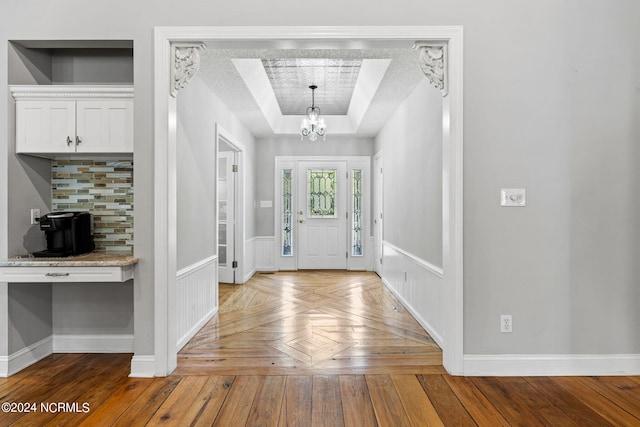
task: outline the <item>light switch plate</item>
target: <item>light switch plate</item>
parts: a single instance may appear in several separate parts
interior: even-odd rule
[[[261,200],[260,203],[260,207],[263,208],[271,208],[272,206],[272,201],[270,200]]]
[[[501,206],[522,207],[526,206],[526,198],[525,189],[515,189],[512,188],[508,189],[501,189]]]

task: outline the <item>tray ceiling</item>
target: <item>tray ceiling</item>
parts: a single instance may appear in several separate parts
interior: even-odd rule
[[[239,48],[220,48],[213,46],[201,51],[201,66],[198,75],[220,99],[256,137],[267,137],[277,134],[298,134],[300,117],[311,104],[311,91],[308,85],[317,84],[316,105],[320,107],[327,122],[328,132],[372,137],[376,135],[384,124],[424,77],[418,66],[417,52],[411,48],[412,43],[407,42],[407,48],[368,48],[364,49],[330,48],[315,49]]]

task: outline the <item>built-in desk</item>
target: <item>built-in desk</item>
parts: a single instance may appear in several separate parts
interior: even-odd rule
[[[134,351],[132,283],[124,283],[134,278],[134,268],[139,259],[130,256],[118,254],[92,253],[78,256],[55,258],[18,257],[0,260],[0,317],[2,325],[0,334],[0,377],[6,377],[53,353],[108,353],[112,352],[129,353]]]
[[[96,282],[124,282],[133,278],[133,270],[139,259],[131,256],[100,253],[91,253],[82,255],[60,258],[49,258],[17,257],[4,260],[0,260],[0,282],[15,283]]]

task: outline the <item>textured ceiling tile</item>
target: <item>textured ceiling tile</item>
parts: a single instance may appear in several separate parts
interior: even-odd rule
[[[311,94],[310,85],[317,85],[319,89],[315,90],[315,105],[321,108],[323,115],[346,115],[363,59],[315,58],[279,58],[277,59],[261,59],[283,115],[300,115],[305,114],[306,108],[311,105]]]

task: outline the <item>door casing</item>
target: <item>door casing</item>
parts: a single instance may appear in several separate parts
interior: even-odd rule
[[[445,315],[443,338],[443,365],[450,375],[464,375],[463,321],[463,26],[368,26],[364,27],[294,26],[288,27],[268,26],[252,26],[242,27],[223,26],[219,27],[155,27],[154,32],[154,225],[153,277],[146,280],[143,286],[153,286],[153,315],[144,301],[137,302],[134,307],[137,319],[143,320],[149,316],[153,317],[154,355],[136,353],[132,360],[132,373],[137,364],[144,365],[145,374],[153,369],[156,376],[166,376],[177,367],[175,309],[172,305],[176,292],[176,235],[177,229],[176,206],[176,100],[172,93],[172,43],[191,42],[195,40],[256,41],[296,40],[310,42],[322,42],[358,40],[370,42],[390,40],[399,40],[444,43],[447,47],[447,61],[445,68],[448,84],[448,94],[443,100],[443,277],[442,311]]]
[[[346,244],[346,270],[372,270],[372,256],[370,219],[371,193],[370,164],[371,160],[369,156],[275,156],[274,193],[274,222],[275,240],[273,249],[275,256],[276,268],[280,270],[296,270],[306,267],[300,266],[297,250],[299,244],[298,233],[298,214],[294,215],[294,231],[293,241],[296,246],[290,256],[282,255],[282,226],[281,222],[282,202],[282,169],[292,169],[294,183],[304,182],[306,176],[300,176],[301,164],[308,162],[344,162],[348,175],[346,183],[348,187],[351,182],[353,169],[361,169],[364,177],[362,188],[363,197],[362,202],[363,207],[362,222],[364,226],[362,231],[363,241],[363,256],[354,256],[350,249],[351,201],[350,192],[346,187],[347,207],[350,216],[344,219],[347,225],[344,237]],[[293,205],[297,214],[301,209],[306,212],[305,201],[300,199],[299,193],[295,190]]]

